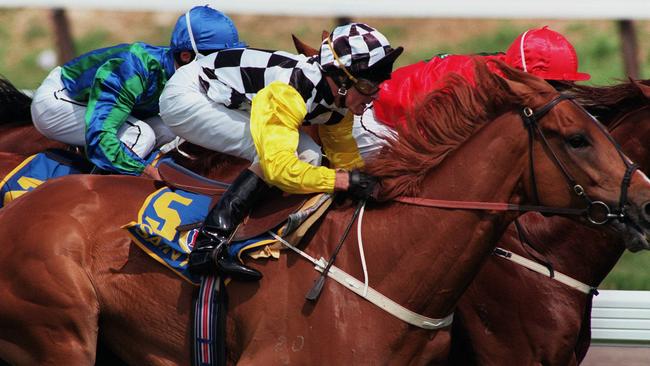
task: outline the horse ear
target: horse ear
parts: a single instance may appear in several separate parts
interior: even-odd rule
[[[323,30],[322,33],[322,41],[323,41],[329,37],[329,32],[325,30]]]
[[[499,60],[490,60],[495,64],[497,69],[504,78],[504,79],[512,91],[520,95],[524,90],[524,88],[529,90],[533,88],[539,91],[555,92],[554,88],[544,80],[530,73],[513,68],[504,62]]]
[[[514,70],[505,63],[499,60],[489,60],[488,63],[494,65],[495,73],[499,76],[496,81],[503,86],[514,93],[519,94],[526,87],[520,82],[512,79],[512,75],[513,75],[512,71],[517,71]],[[477,63],[477,73],[485,73],[489,69],[486,64],[484,68],[480,63]]]
[[[296,36],[292,34],[292,37],[294,45],[296,49],[299,53],[309,57],[309,56],[313,56],[318,54],[318,50],[314,48],[311,47],[297,38]]]
[[[646,99],[650,99],[650,85],[647,85],[640,81],[629,78],[630,82],[638,88],[640,92],[644,95]]]

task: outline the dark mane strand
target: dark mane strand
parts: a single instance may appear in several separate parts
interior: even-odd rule
[[[19,90],[8,80],[0,75],[0,125],[17,124],[23,125],[32,123],[30,106],[31,106],[32,99],[27,95]]]
[[[617,118],[644,105],[650,105],[650,99],[643,92],[638,84],[646,87],[650,87],[650,81],[632,81],[630,80],[616,85],[608,86],[597,86],[575,85],[568,91],[572,94],[576,96],[576,101],[607,126],[614,122]]]

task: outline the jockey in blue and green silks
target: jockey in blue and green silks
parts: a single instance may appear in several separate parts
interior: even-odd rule
[[[145,160],[120,140],[117,135],[118,131],[127,121],[129,114],[141,120],[158,115],[158,98],[167,80],[175,71],[174,62],[169,48],[156,47],[141,43],[133,43],[114,46],[89,52],[65,64],[61,69],[61,78],[69,97],[76,101],[87,103],[87,109],[85,115],[85,144],[87,157],[99,168],[126,174],[140,174],[145,167]]]
[[[53,70],[35,94],[32,106],[32,116],[36,128],[49,138],[73,145],[84,146],[88,158],[99,168],[111,172],[135,175],[144,174],[156,178],[156,171],[146,166],[145,160],[151,151],[174,138],[174,134],[160,121],[158,101],[164,85],[177,68],[192,61],[197,55],[234,47],[246,47],[245,43],[239,42],[238,33],[231,19],[222,13],[207,6],[193,8],[178,19],[172,35],[170,47],[152,46],[144,43],[122,44],[89,52],[80,56]]]

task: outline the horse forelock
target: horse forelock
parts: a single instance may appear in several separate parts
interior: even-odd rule
[[[485,64],[477,62],[475,70],[475,82],[473,83],[456,74],[447,75],[443,87],[428,94],[418,103],[414,105],[407,117],[407,123],[398,126],[396,136],[388,139],[387,144],[376,157],[369,161],[367,171],[382,178],[382,191],[380,195],[382,199],[389,199],[401,195],[414,196],[418,194],[421,184],[428,172],[437,166],[453,151],[459,148],[480,127],[516,105],[520,105],[525,98],[511,89],[504,79],[490,71]],[[519,72],[514,72],[506,78],[526,84]]]

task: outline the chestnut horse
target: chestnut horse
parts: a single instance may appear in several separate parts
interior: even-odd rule
[[[478,364],[485,365],[522,364],[577,365],[585,356],[590,344],[590,315],[593,295],[585,294],[549,278],[502,259],[493,256],[483,267],[459,302],[452,334],[452,363],[460,365]],[[523,244],[516,227],[512,224],[497,245],[532,260],[546,260],[556,270],[591,286],[598,286],[618,260],[626,246],[634,243],[616,232],[607,232],[580,225],[561,217],[545,218],[538,214],[523,215],[519,220],[524,236],[533,246]],[[582,86],[573,90],[581,103],[609,125],[612,136],[622,144],[623,150],[645,170],[650,169],[650,123],[650,86],[637,82],[630,82],[610,87],[598,88]]]
[[[62,148],[66,145],[47,138],[36,130],[32,123],[30,107],[32,100],[29,96],[20,91],[6,79],[0,78],[0,124],[0,152],[11,152],[21,154],[28,156],[42,151],[48,148]]]
[[[22,162],[25,160],[25,156],[21,154],[14,153],[0,152],[0,181],[15,168]]]
[[[190,298],[194,288],[168,271],[136,247],[120,226],[136,217],[143,200],[159,186],[155,182],[141,177],[76,175],[50,181],[0,212],[0,331],[0,357],[12,364],[93,364],[98,332],[117,355],[131,365],[177,365],[190,363]],[[403,194],[425,198],[526,203],[535,195],[543,206],[582,208],[586,202],[567,185],[567,177],[575,177],[591,198],[614,206],[620,203],[622,180],[630,169],[602,128],[574,102],[558,99],[558,93],[542,79],[502,66],[506,79],[497,77],[478,64],[475,88],[452,76],[448,86],[428,97],[415,111],[417,128],[403,131],[367,169],[384,179],[382,198],[389,199]],[[408,325],[330,280],[317,303],[305,303],[303,298],[315,274],[312,264],[290,253],[277,260],[248,263],[265,274],[259,283],[232,283],[229,287],[228,360],[248,364],[428,364],[447,361],[448,330],[427,330]],[[445,210],[390,201],[368,204],[363,223],[370,286],[407,308],[429,317],[440,318],[448,315],[516,213],[459,209]],[[317,257],[329,255],[354,209],[345,203],[336,206],[307,237],[306,251]],[[628,234],[644,241],[640,228],[649,229],[650,180],[638,170],[632,176],[625,205],[632,223]],[[362,274],[354,236],[349,237],[336,265],[359,278]],[[524,105],[545,114],[535,114],[540,132],[530,141],[520,114]],[[528,163],[532,153],[536,164]]]

